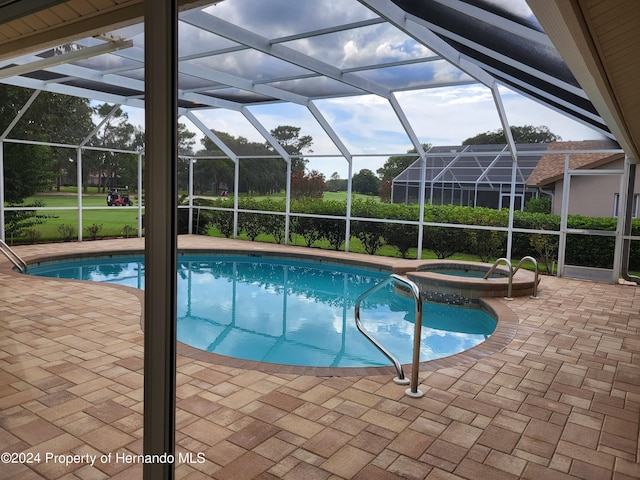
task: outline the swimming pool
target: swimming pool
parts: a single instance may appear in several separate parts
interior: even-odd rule
[[[356,329],[353,310],[357,296],[389,275],[387,271],[264,256],[240,256],[201,254],[183,254],[179,256],[178,275],[178,340],[199,349],[232,357],[279,364],[327,367],[356,367],[389,365],[389,361]],[[445,357],[468,349],[484,341],[496,327],[496,321],[480,309],[425,303],[421,344],[421,361]],[[361,318],[365,327],[403,363],[410,363],[414,324],[412,299],[398,294],[390,286],[364,301],[361,310]],[[29,268],[29,274],[50,277],[106,282],[144,289],[144,265],[142,256],[107,257],[44,263]]]

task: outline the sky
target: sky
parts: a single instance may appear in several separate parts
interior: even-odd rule
[[[395,94],[419,141],[437,146],[458,145],[471,136],[502,128],[491,91],[481,84],[473,84],[404,91]],[[313,101],[353,156],[353,173],[365,168],[375,171],[383,165],[389,155],[403,153],[414,147],[387,99],[371,95],[360,95]],[[266,3],[251,0],[222,1],[207,12],[268,38],[284,37],[343,23],[372,19],[374,15],[355,0],[323,0],[323,9],[317,9],[317,0],[272,0]],[[387,24],[377,24],[351,31],[314,36],[286,44],[339,69],[385,62],[425,58],[433,54],[428,49]],[[302,128],[300,134],[313,136],[312,152],[307,152],[307,168],[319,170],[328,178],[335,172],[343,179],[348,176],[348,163],[306,107],[293,104],[273,104],[248,108],[268,131],[280,125],[291,125]],[[546,126],[565,141],[601,138],[600,134],[554,111],[505,88],[500,90],[509,125]],[[258,52],[246,51],[193,61],[199,66],[258,81],[295,72],[296,67]],[[367,71],[368,79],[388,85],[412,83],[425,86],[468,78],[464,73],[444,61],[438,61],[416,67],[406,66],[387,72]],[[210,108],[195,113],[209,128],[263,143],[265,139],[239,112]],[[203,45],[231,46],[227,40],[188,26],[182,26],[179,41],[181,55],[196,54]],[[509,4],[519,15],[531,15],[524,0],[511,0]],[[144,125],[144,112],[138,109],[128,109],[129,119],[135,125]],[[193,124],[183,117],[179,120],[198,136],[195,151],[201,147],[200,140],[203,136]]]
[[[481,85],[440,88],[426,91],[399,93],[397,99],[421,143],[429,143],[435,146],[459,145],[467,138],[502,127],[493,97],[487,88]],[[413,146],[389,103],[385,100],[370,95],[320,101],[316,104],[353,156],[353,173],[365,168],[374,172],[383,165],[389,155],[408,152]],[[301,128],[301,134],[313,137],[312,152],[308,152],[307,168],[319,170],[328,178],[336,171],[341,179],[348,176],[348,164],[329,137],[306,109],[298,105],[281,104],[259,107],[250,107],[251,111],[269,131],[280,125],[293,125]],[[509,124],[515,126],[529,125],[546,127],[565,141],[603,138],[600,133],[544,106],[503,87],[501,94]],[[263,143],[265,138],[239,113],[225,110],[209,110],[195,113],[210,128],[246,138],[250,141]],[[195,150],[201,148],[201,140],[205,136],[187,119],[181,116],[180,121],[196,134]],[[144,112],[140,109],[129,109],[129,120],[135,125],[144,125]],[[333,157],[315,157],[330,155]]]

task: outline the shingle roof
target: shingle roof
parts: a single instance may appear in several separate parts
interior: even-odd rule
[[[563,178],[564,170],[565,154],[561,153],[557,154],[546,154],[541,157],[538,163],[526,182],[528,186],[534,186],[541,187],[557,181]],[[591,169],[607,164],[624,157],[623,153],[598,152],[600,153],[578,153],[569,156],[569,169]],[[605,139],[601,140],[570,141],[560,142],[555,142],[548,146],[548,150],[564,151],[571,150],[596,150],[619,149],[618,143]]]

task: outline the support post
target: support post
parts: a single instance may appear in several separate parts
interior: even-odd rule
[[[143,210],[143,155],[141,151],[138,154],[138,215],[137,230],[138,234],[138,238],[142,238],[143,222],[142,224]]]
[[[83,240],[82,230],[83,232],[83,199],[82,195],[83,185],[82,155],[81,148],[77,148],[77,159],[76,157],[77,164],[77,204],[78,212],[77,210],[78,232],[78,242]]]
[[[233,218],[234,216],[233,225],[233,239],[237,238],[239,233],[238,229],[239,213],[238,211],[239,207],[239,177],[240,173],[239,166],[240,159],[236,159],[234,163],[234,195]]]
[[[565,154],[565,158],[563,182],[560,230],[558,252],[558,267],[557,271],[559,277],[564,276],[564,272],[566,253],[567,234],[569,206],[569,193],[571,181],[571,176],[569,172],[569,154]]]
[[[287,245],[289,244],[291,221],[290,217],[291,211],[290,205],[291,201],[291,186],[292,164],[291,159],[286,160],[286,183],[285,206],[285,235],[284,244]]]
[[[628,270],[631,247],[631,239],[629,238],[632,234],[632,222],[634,210],[634,201],[636,169],[637,165],[635,159],[626,157],[625,162],[620,193],[620,205],[618,209],[619,217],[622,221],[618,225],[618,229],[620,233],[621,242],[619,250],[619,255],[614,255],[614,260],[619,267],[614,273],[618,273],[626,280],[635,282],[640,285],[640,278],[629,274]],[[625,215],[620,215],[622,211]]]
[[[347,253],[350,249],[351,225],[351,216],[352,194],[353,161],[352,158],[348,158],[348,163],[347,193],[346,210],[346,225],[345,246],[345,250]]]
[[[4,241],[6,240],[5,233],[5,211],[4,206],[5,200],[4,183],[5,185],[4,172],[4,141],[0,138],[0,240]]]
[[[188,201],[189,206],[188,229],[188,234],[193,234],[193,197],[194,191],[193,187],[194,181],[194,164],[196,161],[195,159],[189,158],[189,177],[188,194],[189,198]]]
[[[426,186],[426,167],[427,159],[426,155],[420,157],[420,188],[418,200],[419,200],[419,217],[418,234],[417,255],[417,259],[422,259],[422,250],[424,235],[424,222]]]
[[[145,127],[146,131],[145,206],[145,282],[143,451],[145,455],[175,455],[176,362],[177,262],[177,60],[178,17],[177,0],[144,0],[145,31]],[[174,463],[144,463],[143,468],[143,480],[173,480],[175,475]]]
[[[509,214],[507,236],[506,258],[510,259],[512,254],[513,234],[513,229],[515,201],[516,176],[518,163],[517,156],[517,149],[510,127],[505,110],[497,84],[493,84],[491,88],[497,110],[503,127],[503,131],[507,140],[507,144],[511,154],[512,160],[511,188],[510,195]]]

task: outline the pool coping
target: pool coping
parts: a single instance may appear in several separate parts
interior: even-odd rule
[[[202,245],[178,248],[178,255],[203,253],[234,254],[246,254],[252,256],[273,256],[293,258],[362,267],[386,272],[403,274],[416,268],[421,264],[434,262],[437,260],[412,260],[294,246],[263,244],[246,241],[232,240],[222,246],[206,245],[206,239]],[[394,366],[366,367],[321,367],[299,366],[261,362],[225,356],[201,350],[178,341],[177,346],[178,354],[198,361],[236,368],[253,370],[268,373],[304,375],[322,377],[334,376],[339,377],[390,375],[397,375]],[[515,313],[500,298],[478,298],[478,304],[496,320],[496,328],[489,338],[480,344],[462,352],[442,358],[420,362],[419,371],[432,371],[471,363],[503,350],[513,339],[517,333],[519,321]],[[114,250],[105,245],[104,249],[85,250],[80,248],[70,252],[25,255],[25,260],[29,266],[49,260],[67,260],[91,256],[112,257],[138,255],[144,255],[144,248],[134,248],[124,251],[120,249]],[[118,289],[136,296],[140,305],[140,328],[144,332],[144,291],[132,287],[106,283],[102,283],[102,287]],[[8,262],[1,262],[0,271],[13,275],[22,275]],[[43,277],[34,277],[39,279],[54,282],[66,282],[97,283],[89,281]],[[411,373],[411,364],[403,364],[404,376],[409,377]],[[225,240],[216,238],[214,244]]]

